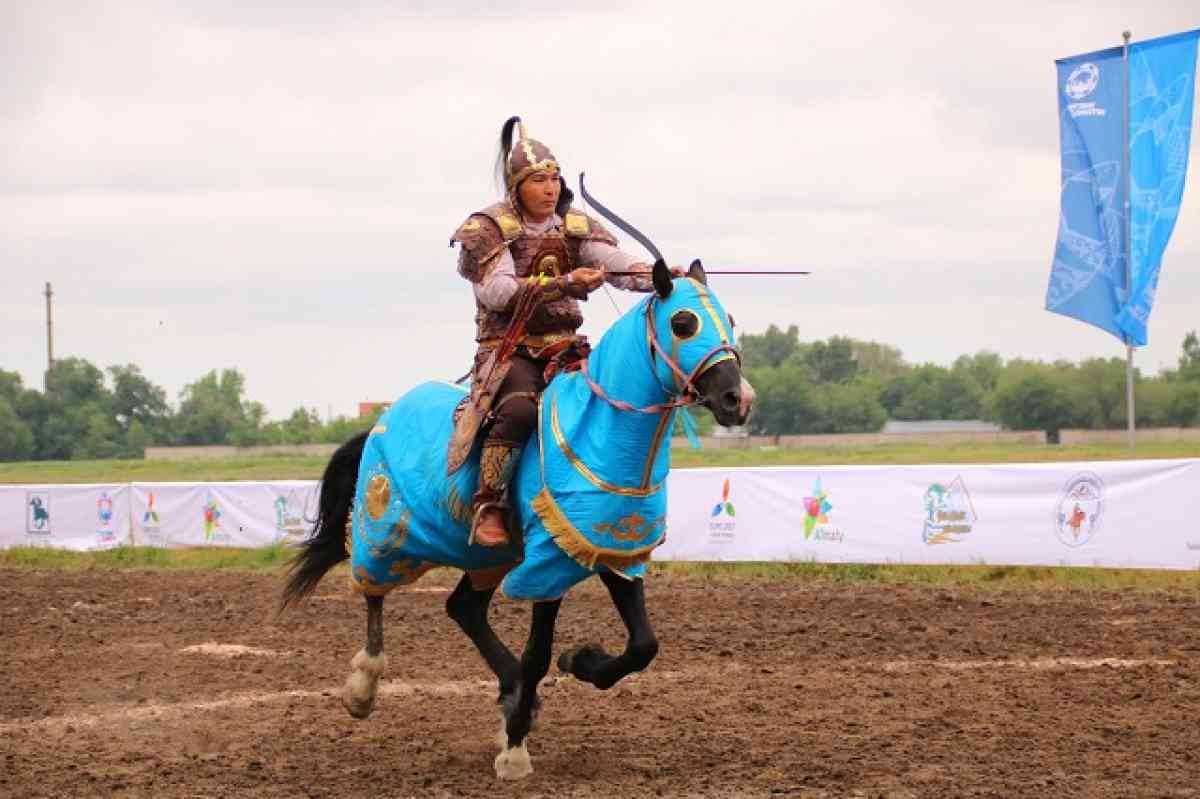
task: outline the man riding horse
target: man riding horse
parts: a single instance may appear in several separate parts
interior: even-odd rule
[[[459,227],[451,241],[461,243],[457,271],[474,285],[477,351],[472,372],[472,387],[450,443],[447,470],[451,474],[465,463],[481,430],[483,435],[479,486],[472,502],[472,542],[489,547],[507,545],[512,521],[507,495],[512,472],[537,420],[536,398],[546,386],[545,372],[554,359],[581,354],[586,343],[576,332],[584,320],[579,303],[606,281],[617,288],[641,292],[654,291],[650,265],[617,248],[616,239],[593,218],[571,207],[573,194],[562,179],[558,161],[545,144],[528,137],[520,118],[513,116],[502,127],[498,167],[503,173],[506,199],[473,214]],[[519,135],[515,145],[511,139],[515,127]]]

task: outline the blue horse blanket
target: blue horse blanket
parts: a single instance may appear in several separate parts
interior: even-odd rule
[[[446,444],[453,429],[452,412],[465,393],[461,387],[433,381],[414,388],[390,408],[367,439],[361,462],[348,544],[354,583],[363,592],[378,594],[411,582],[436,565],[454,566],[470,573],[477,588],[487,587],[505,572],[502,589],[508,597],[532,600],[556,599],[602,566],[634,578],[643,575],[650,551],[664,539],[666,496],[662,484],[649,491],[631,487],[629,495],[594,486],[588,476],[599,479],[565,442],[564,411],[577,375],[556,378],[542,396],[538,429],[523,451],[510,494],[524,535],[524,559],[518,563],[515,549],[467,546],[472,498],[478,483],[479,451],[451,476],[446,477]]]

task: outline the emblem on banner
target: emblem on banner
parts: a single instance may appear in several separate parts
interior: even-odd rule
[[[275,515],[275,543],[297,541],[303,538],[307,531],[304,516],[304,510],[295,492],[290,490],[286,497],[282,496],[277,497],[274,503]]]
[[[730,498],[731,494],[731,484],[730,479],[726,478],[723,484],[721,499],[711,511],[709,525],[709,537],[710,543],[726,544],[732,542],[735,536],[736,528],[736,510]],[[721,519],[726,516],[728,520]]]
[[[49,491],[32,491],[26,493],[26,533],[31,536],[43,537],[51,535],[50,500]]]
[[[829,499],[829,494],[823,487],[819,476],[812,489],[812,495],[803,499],[804,515],[804,539],[840,543],[844,542],[844,535],[842,531],[830,523],[829,512],[834,508]]]
[[[1103,515],[1104,485],[1100,478],[1093,473],[1084,471],[1074,476],[1067,484],[1056,510],[1056,534],[1062,543],[1070,547],[1078,547],[1086,543],[1099,531]]]
[[[228,541],[230,537],[220,528],[220,520],[223,515],[219,505],[210,491],[208,492],[202,509],[203,515],[205,543],[210,544]]]
[[[98,526],[96,531],[97,537],[96,548],[110,548],[118,545],[112,523],[113,517],[113,501],[108,492],[102,491],[97,499],[97,514]]]
[[[1084,63],[1074,69],[1069,75],[1064,87],[1064,91],[1070,99],[1077,101],[1084,99],[1093,93],[1097,87],[1100,79],[1100,68],[1094,63]]]
[[[923,541],[929,545],[961,542],[966,535],[971,533],[978,518],[968,490],[961,476],[957,476],[954,480],[947,484],[937,483],[931,484],[924,495],[925,517],[923,531]]]

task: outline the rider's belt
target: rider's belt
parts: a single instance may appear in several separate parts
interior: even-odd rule
[[[549,333],[543,334],[527,335],[518,342],[519,346],[525,347],[533,358],[538,359],[555,354],[552,350],[556,347],[559,351],[580,337],[576,334],[570,333]],[[488,339],[480,342],[481,348],[491,348],[499,345],[502,339]]]

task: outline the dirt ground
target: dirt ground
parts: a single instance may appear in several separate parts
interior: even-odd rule
[[[449,574],[388,597],[384,640],[391,662],[375,714],[366,721],[351,720],[336,698],[352,656],[364,643],[365,613],[340,573],[328,578],[312,601],[279,620],[272,617],[279,579],[228,573],[0,572],[0,796],[527,797],[926,797],[1200,797],[1200,596],[1120,592],[951,589],[755,580],[734,583],[654,576],[646,587],[662,650],[650,669],[603,693],[552,671],[542,691],[544,710],[529,745],[535,772],[521,783],[501,783],[493,773],[497,719],[491,674],[443,613]],[[573,591],[563,605],[556,651],[591,639],[619,649],[624,632],[598,581]],[[529,606],[500,600],[492,618],[503,639],[519,649],[526,630]]]

